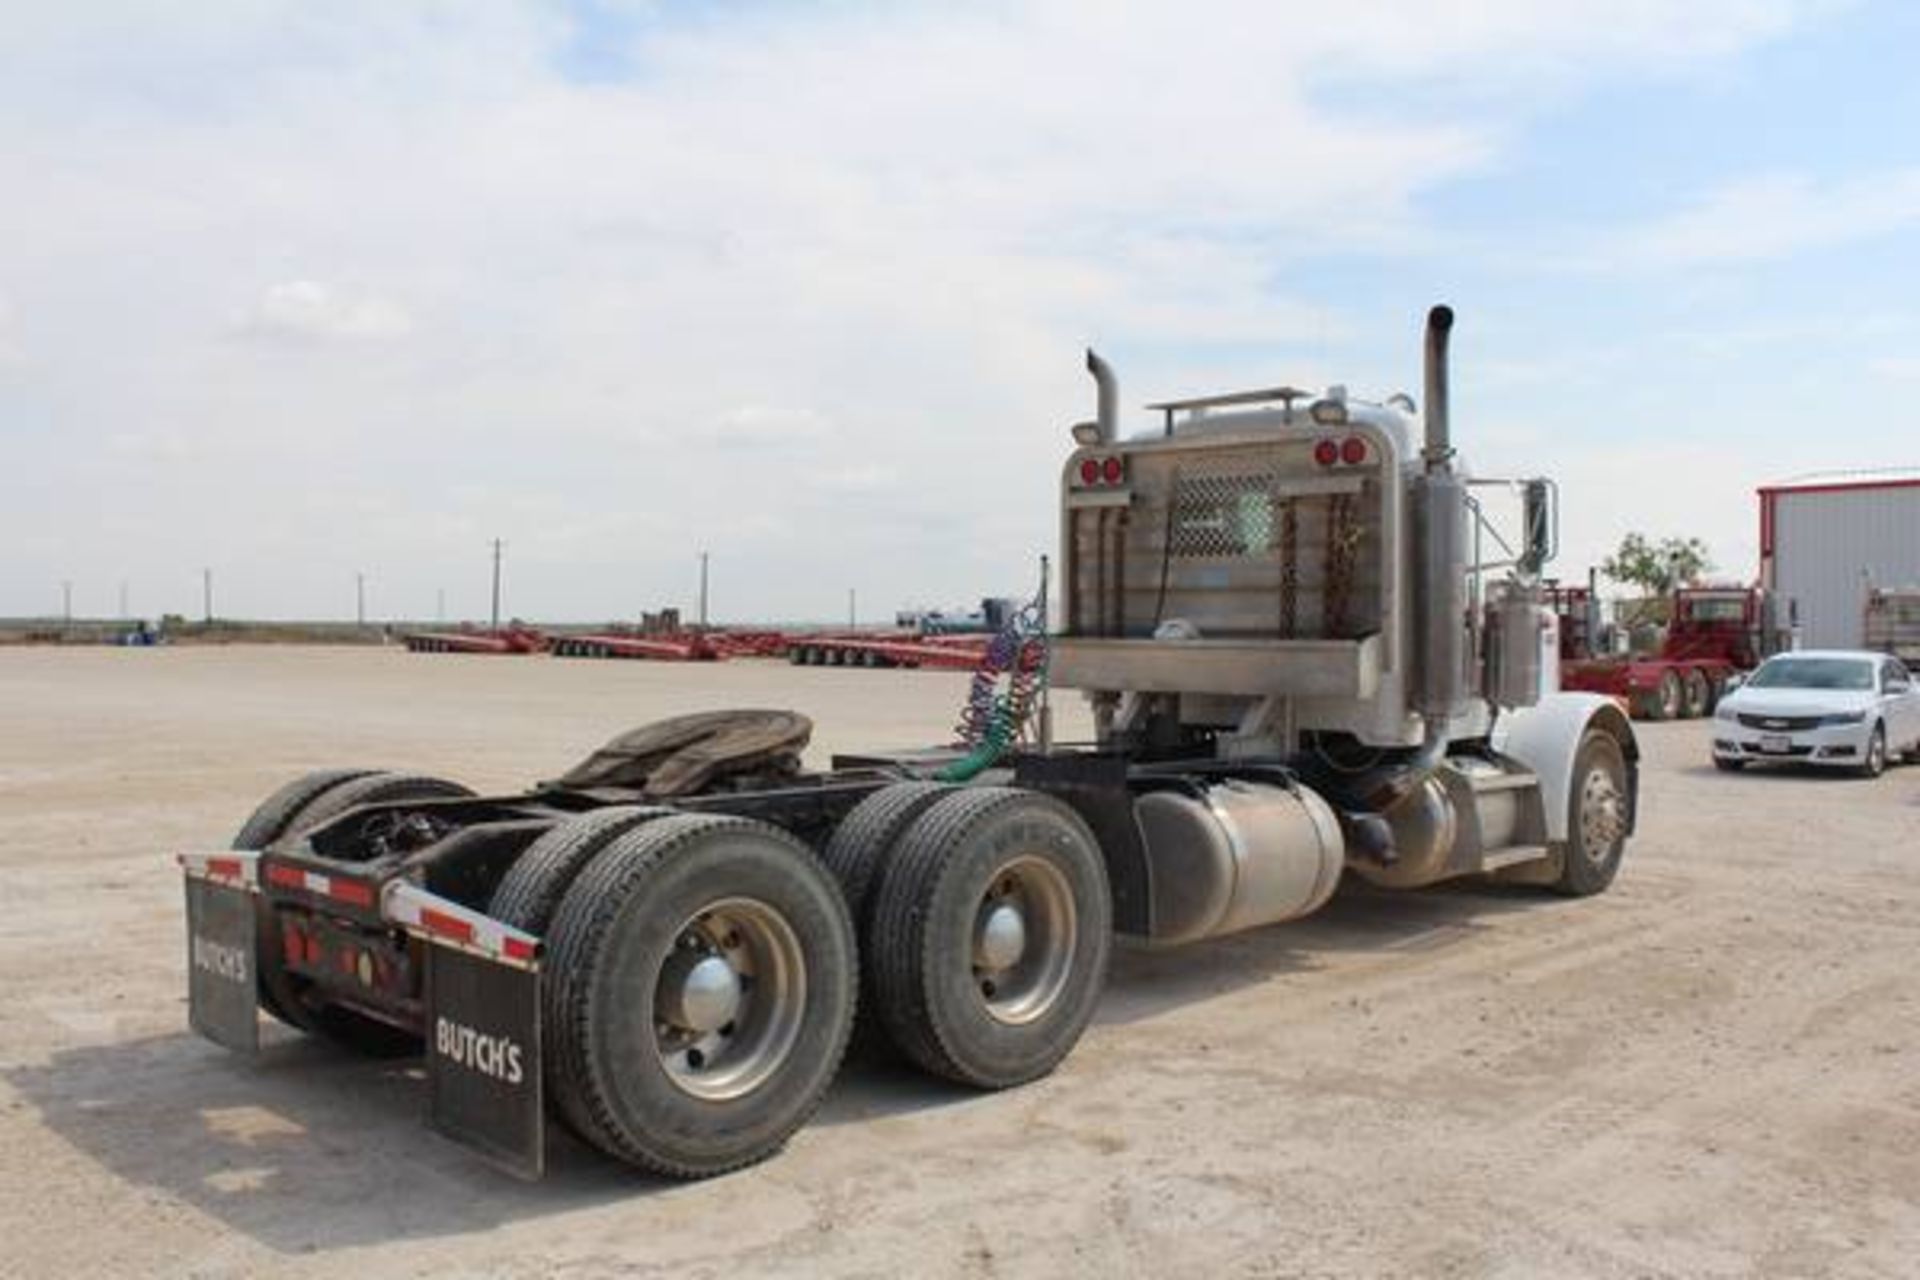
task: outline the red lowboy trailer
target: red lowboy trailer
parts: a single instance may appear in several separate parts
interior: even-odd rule
[[[1737,584],[1686,586],[1673,592],[1667,633],[1658,651],[1644,656],[1596,654],[1597,600],[1591,587],[1550,586],[1546,597],[1561,623],[1561,688],[1572,691],[1597,692],[1626,700],[1634,718],[1660,720],[1710,715],[1733,673],[1749,671],[1782,646],[1769,596],[1759,588]]]

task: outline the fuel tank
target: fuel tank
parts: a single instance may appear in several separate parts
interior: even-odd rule
[[[1333,809],[1312,789],[1237,779],[1201,783],[1195,791],[1156,790],[1139,796],[1134,803],[1151,871],[1154,945],[1176,945],[1297,918],[1320,908],[1335,890],[1344,861],[1344,841]]]

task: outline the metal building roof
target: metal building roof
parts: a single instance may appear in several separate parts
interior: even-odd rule
[[[1812,472],[1774,483],[1760,486],[1758,491],[1763,494],[1798,491],[1819,491],[1888,488],[1920,486],[1920,466]]]

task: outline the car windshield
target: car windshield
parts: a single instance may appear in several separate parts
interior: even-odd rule
[[[1782,657],[1771,659],[1758,668],[1748,683],[1749,687],[1762,688],[1859,691],[1871,691],[1874,687],[1874,669],[1871,663],[1857,659],[1816,657]]]

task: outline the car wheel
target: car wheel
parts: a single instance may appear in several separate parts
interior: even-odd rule
[[[1741,772],[1747,763],[1743,760],[1716,756],[1713,763],[1717,769],[1727,772]]]
[[[1869,779],[1878,778],[1884,773],[1887,762],[1886,734],[1883,725],[1875,724],[1868,741],[1863,761],[1857,770],[1858,776]]]

